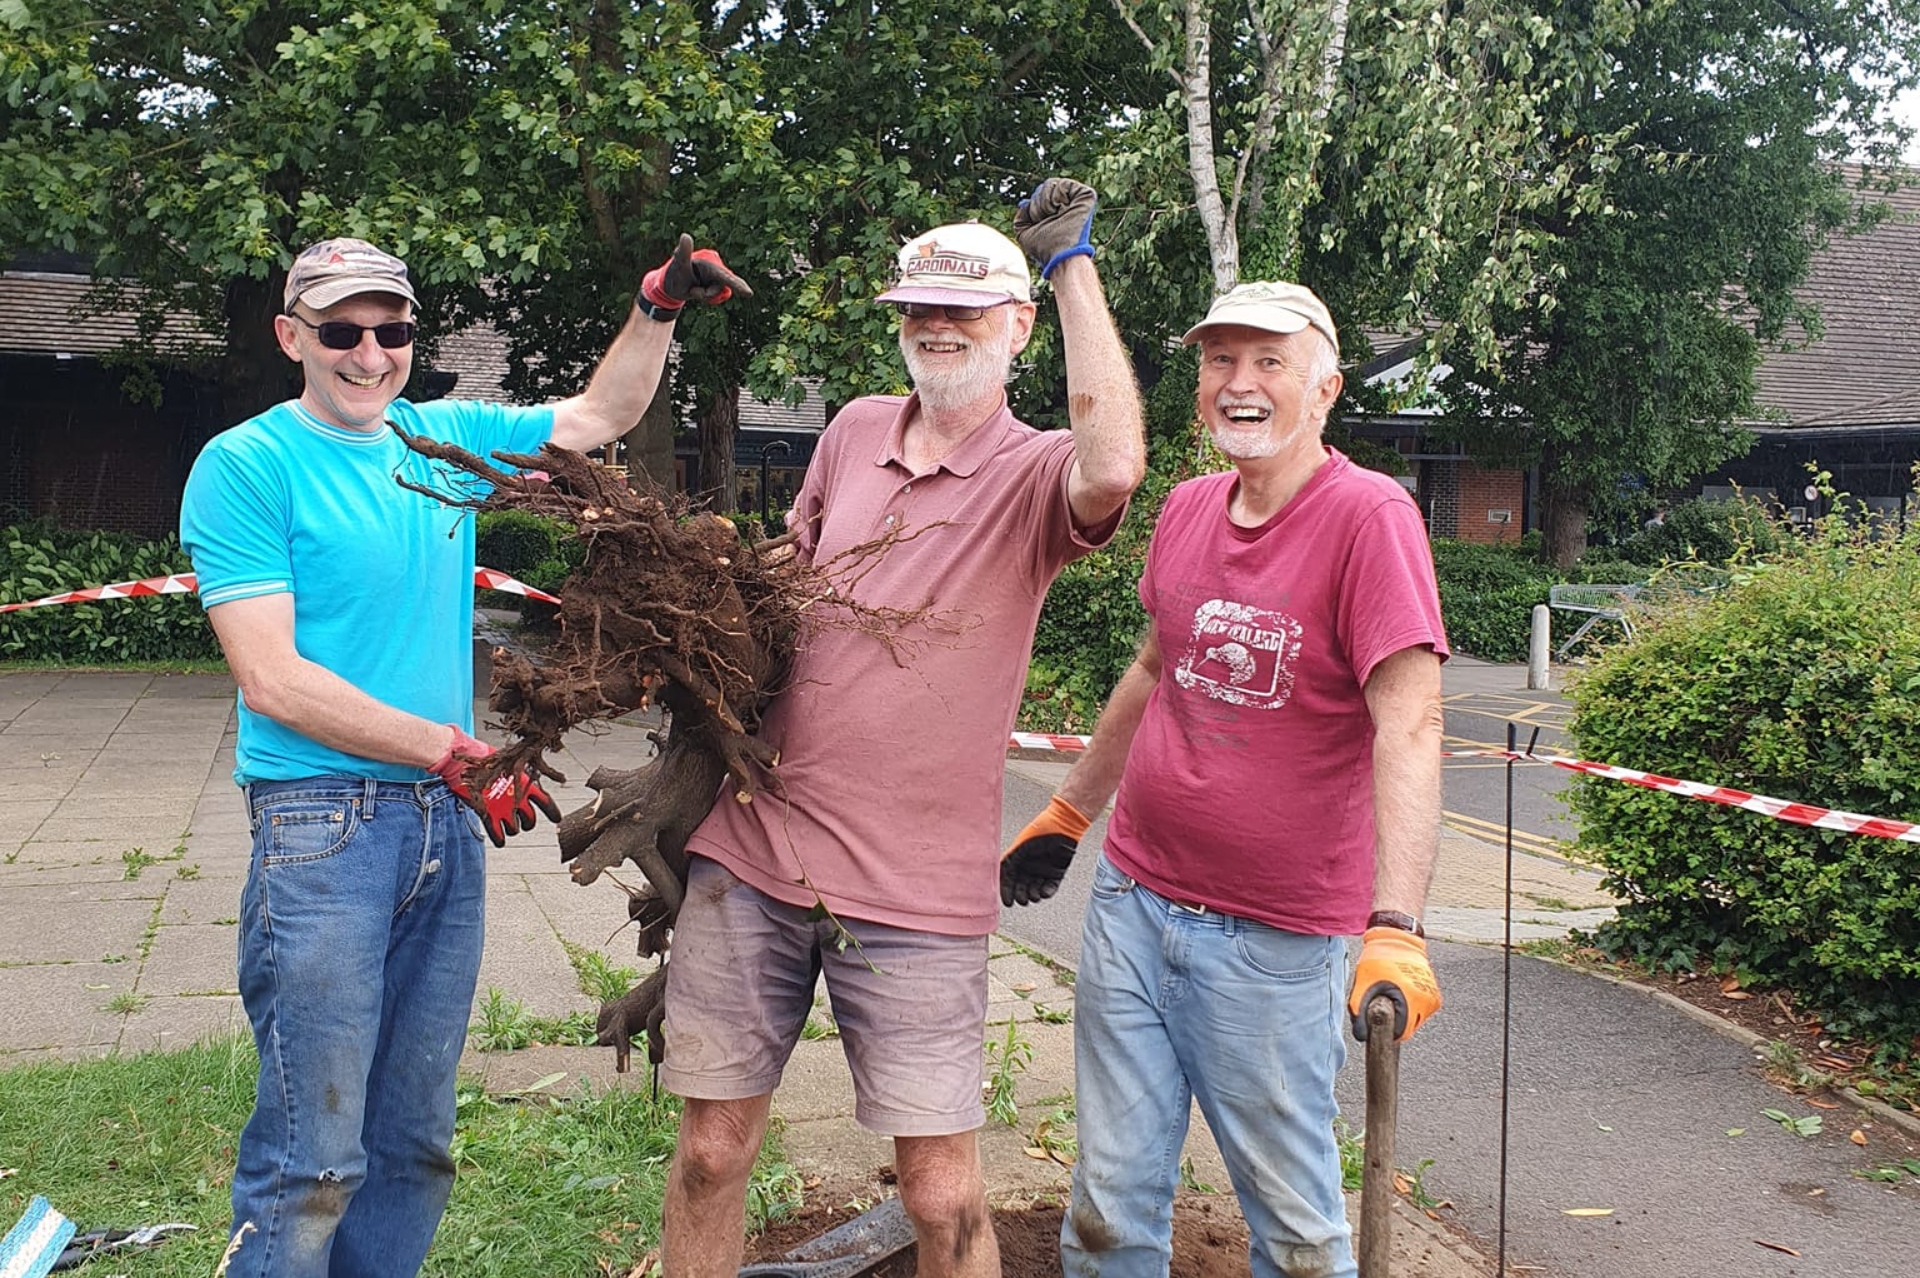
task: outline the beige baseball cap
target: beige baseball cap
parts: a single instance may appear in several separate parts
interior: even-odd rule
[[[882,302],[916,302],[932,304],[973,305],[1032,301],[1031,281],[1024,254],[1012,240],[990,227],[975,221],[937,227],[908,242],[898,253],[898,282],[875,300]]]
[[[344,237],[321,241],[300,252],[288,272],[284,294],[284,309],[289,312],[300,301],[315,309],[324,309],[354,295],[365,293],[386,293],[417,302],[403,261],[363,240]]]
[[[1242,326],[1269,332],[1289,334],[1313,327],[1326,337],[1338,356],[1339,344],[1336,330],[1327,307],[1312,290],[1300,284],[1288,282],[1250,282],[1238,285],[1214,300],[1205,318],[1186,332],[1182,340],[1183,345],[1195,344],[1208,328],[1226,326]]]

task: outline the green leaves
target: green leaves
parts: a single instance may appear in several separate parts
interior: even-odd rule
[[[1795,1117],[1775,1108],[1767,1108],[1762,1111],[1764,1116],[1779,1124],[1785,1130],[1804,1139],[1819,1135],[1823,1127],[1823,1118],[1817,1114]]]
[[[1680,596],[1640,628],[1636,641],[1604,655],[1575,686],[1573,730],[1581,756],[1826,807],[1909,821],[1920,819],[1920,710],[1906,688],[1920,672],[1920,549],[1912,539],[1830,520],[1807,542],[1783,542],[1763,571],[1737,572],[1717,595]],[[1600,861],[1625,904],[1599,937],[1605,949],[1650,963],[1738,970],[1744,984],[1787,987],[1803,1005],[1819,1008],[1830,1031],[1880,1038],[1898,1055],[1920,1030],[1920,850],[1905,842],[1802,827],[1753,814],[1582,777],[1569,790],[1584,846]]]

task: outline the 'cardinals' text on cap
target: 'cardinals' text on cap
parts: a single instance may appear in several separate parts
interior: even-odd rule
[[[883,303],[906,302],[955,305],[989,305],[1002,302],[1029,302],[1033,293],[1024,254],[1014,242],[996,230],[976,221],[937,227],[906,243],[898,255],[899,276],[895,285],[875,299]]]

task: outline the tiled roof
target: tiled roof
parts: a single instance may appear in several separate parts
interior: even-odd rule
[[[1799,349],[1767,353],[1758,373],[1760,402],[1796,426],[1920,423],[1920,190],[1908,187],[1892,195],[1873,195],[1893,208],[1892,216],[1870,232],[1836,239],[1816,257],[1800,295],[1818,307],[1823,331],[1820,339]],[[1796,343],[1805,342],[1805,333],[1796,326],[1790,335]]]
[[[83,304],[92,282],[84,274],[62,271],[0,270],[0,353],[37,355],[98,357],[114,351],[136,332],[136,314],[128,310],[86,315]],[[484,322],[445,336],[438,345],[434,369],[459,375],[449,397],[509,402],[501,384],[507,372],[507,341],[499,331]],[[802,404],[791,410],[781,403],[742,398],[740,421],[742,427],[819,430],[824,426],[824,407],[810,384]],[[190,315],[175,313],[162,332],[161,349],[167,353],[217,355],[223,344],[222,336],[199,329]]]
[[[92,283],[83,275],[23,271],[0,271],[0,352],[53,355],[98,356],[113,352],[136,333],[137,316],[130,310],[86,315],[83,303]],[[169,316],[160,338],[161,349],[169,353],[217,354],[223,337],[200,329],[189,315],[177,313]]]

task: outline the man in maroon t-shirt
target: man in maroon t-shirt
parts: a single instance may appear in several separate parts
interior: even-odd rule
[[[663,1266],[670,1277],[731,1278],[741,1263],[745,1188],[767,1124],[771,1095],[812,1006],[816,976],[823,972],[855,1085],[857,1121],[895,1140],[895,1170],[925,1275],[998,1275],[999,1263],[978,1154],[988,938],[997,921],[997,860],[1005,753],[1042,599],[1061,567],[1110,538],[1145,467],[1144,429],[1138,394],[1092,261],[1093,188],[1058,177],[1042,183],[1013,219],[1019,245],[979,222],[936,227],[900,250],[898,284],[877,299],[900,310],[899,344],[915,394],[868,397],[846,407],[825,430],[791,517],[802,557],[824,564],[851,547],[895,537],[849,588],[861,604],[927,615],[930,624],[890,635],[823,625],[804,635],[789,681],[766,713],[759,736],[779,749],[778,783],[747,806],[723,798],[690,840],[689,881],[668,973],[661,1082],[686,1100],[664,1204]],[[1004,382],[1035,321],[1027,259],[1054,288],[1066,366],[1069,431],[1037,431],[1012,417]]]
[[[1067,1273],[1164,1276],[1171,1252],[1171,1202],[1191,1103],[1197,1099],[1227,1163],[1250,1230],[1252,1272],[1353,1275],[1335,1133],[1334,1077],[1344,1056],[1343,1022],[1378,991],[1396,999],[1406,1037],[1440,1005],[1419,922],[1439,837],[1441,740],[1440,664],[1447,654],[1429,546],[1417,507],[1391,478],[1358,468],[1320,439],[1341,386],[1336,329],[1319,297],[1296,283],[1245,283],[1219,298],[1184,340],[1200,346],[1198,413],[1234,470],[1180,484],[1162,509],[1138,591],[1151,621],[1138,657],[1115,689],[1088,748],[1044,813],[1020,833],[1002,864],[1002,899],[1011,906],[1052,896],[1092,815],[1119,791],[1086,915],[1074,1003],[1079,1156],[1061,1240]],[[1346,937],[1365,935],[1352,984],[1348,981]]]

